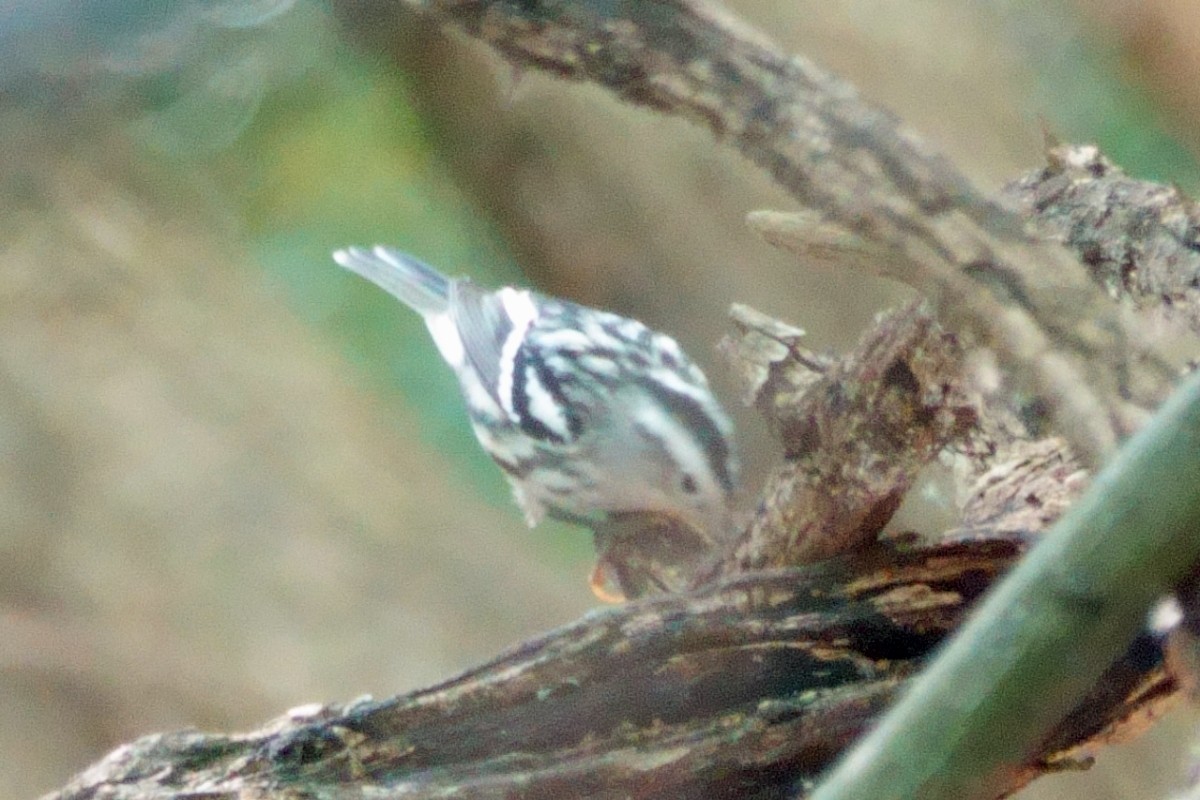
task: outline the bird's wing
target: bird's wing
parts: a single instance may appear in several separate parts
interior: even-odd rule
[[[514,329],[514,321],[507,310],[500,294],[483,290],[469,281],[461,280],[454,282],[452,289],[451,314],[462,341],[465,357],[474,369],[487,392],[503,406],[508,405],[500,399],[500,384],[501,366],[505,356],[504,347]]]

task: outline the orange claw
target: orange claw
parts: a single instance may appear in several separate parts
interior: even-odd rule
[[[626,597],[620,589],[614,587],[614,583],[610,578],[605,564],[602,560],[597,562],[591,573],[589,580],[589,585],[594,595],[602,602],[610,604],[618,604],[626,601]]]

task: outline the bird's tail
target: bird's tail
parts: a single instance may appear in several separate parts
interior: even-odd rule
[[[377,246],[369,251],[363,248],[353,247],[335,251],[332,256],[340,266],[370,281],[426,317],[446,311],[449,300],[450,279],[423,262],[407,254],[382,246]]]

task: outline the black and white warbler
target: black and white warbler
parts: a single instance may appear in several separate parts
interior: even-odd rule
[[[421,314],[440,352],[457,375],[476,438],[504,472],[531,527],[546,515],[593,526],[613,514],[644,513],[666,516],[715,538],[723,535],[738,474],[730,421],[712,394],[705,377],[672,338],[631,319],[517,288],[483,289],[466,279],[449,278],[408,254],[377,245],[372,251],[353,247],[333,253],[336,263],[376,284]]]

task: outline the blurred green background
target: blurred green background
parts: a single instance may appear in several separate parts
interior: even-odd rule
[[[381,0],[16,1],[0,5],[0,726],[0,797],[31,797],[55,787],[121,741],[164,728],[244,729],[307,701],[389,695],[443,678],[590,607],[588,535],[562,525],[526,530],[500,476],[470,437],[452,379],[414,315],[334,266],[328,252],[346,244],[390,243],[485,284],[517,282],[640,318],[675,335],[708,370],[730,407],[736,395],[714,352],[729,302],[745,302],[808,328],[815,347],[846,348],[899,289],[791,263],[743,230],[747,210],[793,207],[760,173],[689,124],[620,105],[600,90],[510,69],[481,47]],[[1200,188],[1200,4],[1192,0],[835,3],[744,0],[729,5],[787,47],[840,72],[946,150],[980,184],[991,189],[1039,163],[1042,124],[1065,139],[1095,140],[1133,174]],[[1134,748],[1103,753],[1099,770],[1042,782],[1028,796],[1157,797],[1179,783],[1191,720],[1179,714]],[[775,456],[754,417],[738,416],[749,499]]]

